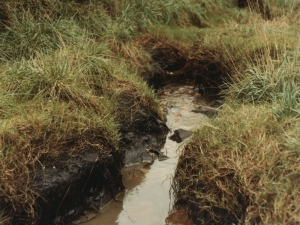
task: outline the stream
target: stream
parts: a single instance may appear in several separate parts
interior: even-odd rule
[[[172,209],[173,203],[173,195],[171,187],[172,180],[180,152],[184,146],[184,144],[188,138],[186,138],[180,143],[175,142],[169,138],[176,129],[183,129],[187,131],[193,131],[202,126],[204,122],[210,118],[203,113],[203,107],[207,107],[207,103],[193,87],[188,85],[182,86],[175,86],[173,85],[164,87],[158,94],[159,98],[167,117],[167,125],[172,132],[168,134],[165,145],[161,150],[164,156],[157,158],[152,162],[147,157],[141,164],[127,165],[123,170],[123,183],[126,189],[117,196],[117,201],[112,201],[104,207],[97,211],[86,215],[79,220],[77,224],[92,225],[164,225],[165,221]]]

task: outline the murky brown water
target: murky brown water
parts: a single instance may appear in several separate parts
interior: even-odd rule
[[[85,219],[90,221],[81,224],[88,225],[161,225],[165,224],[165,219],[172,207],[172,194],[170,188],[172,180],[179,154],[184,142],[179,144],[167,138],[166,143],[162,151],[168,158],[162,161],[155,160],[153,164],[145,163],[137,165],[130,165],[123,169],[123,182],[126,190],[117,197],[118,201],[113,201],[97,212],[89,214]],[[167,114],[167,125],[172,131],[180,128],[188,130],[194,130],[201,126],[204,121],[209,118],[204,115],[199,113],[190,112],[200,105],[205,104],[204,100],[195,92],[191,86],[186,86],[174,87],[165,87],[160,96],[161,104],[166,108]]]

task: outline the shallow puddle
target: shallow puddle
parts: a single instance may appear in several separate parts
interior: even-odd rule
[[[154,163],[144,163],[136,165],[132,165],[126,166],[123,170],[123,182],[126,190],[118,196],[117,201],[113,201],[95,213],[92,219],[82,224],[89,225],[161,225],[165,224],[165,220],[172,208],[173,201],[172,198],[171,184],[180,151],[185,143],[176,143],[168,138],[171,134],[169,132],[166,142],[162,151],[166,157],[162,160],[155,159]],[[163,89],[159,95],[162,104],[166,111],[168,127],[173,131],[179,128],[192,131],[202,126],[203,122],[209,118],[203,114],[191,112],[198,109],[202,105],[206,105],[201,96],[194,91],[192,86],[183,86],[177,87],[171,86]]]

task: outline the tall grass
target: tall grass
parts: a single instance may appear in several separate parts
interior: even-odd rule
[[[3,173],[0,178],[2,185],[0,189],[0,196],[6,198],[6,210],[10,213],[9,209],[14,209],[24,211],[28,220],[33,222],[38,216],[36,210],[35,200],[36,196],[30,189],[30,182],[33,178],[31,174],[39,165],[39,158],[57,157],[62,154],[71,155],[81,150],[86,146],[92,146],[100,152],[114,151],[118,149],[120,137],[117,119],[117,112],[118,104],[113,100],[114,96],[108,94],[109,84],[113,80],[109,62],[109,51],[104,45],[86,42],[84,48],[81,43],[78,47],[71,46],[45,54],[39,53],[33,58],[14,62],[6,63],[1,74],[1,112],[2,122],[0,126],[1,143],[0,148],[1,160],[0,165]]]
[[[170,26],[181,25],[185,22],[192,24],[192,25],[201,26],[201,13],[203,13],[203,10],[200,4],[198,3],[191,4],[191,1],[187,0],[182,1],[174,0],[166,1],[156,0],[151,2],[143,0],[140,1],[134,0],[119,1],[115,7],[114,14],[115,12],[115,17],[118,17],[117,20],[126,21],[136,25],[139,31],[144,31],[148,29],[149,25],[164,24]]]
[[[199,27],[201,26],[201,18],[204,13],[200,3],[193,3],[189,0],[181,1],[176,0],[164,1],[159,0],[148,2],[150,1],[125,0],[127,1],[105,1],[101,2],[97,1],[70,2],[52,1],[46,1],[42,3],[35,3],[35,1],[15,1],[11,0],[0,4],[0,8],[3,9],[2,22],[3,25],[0,37],[0,45],[1,53],[0,58],[5,59],[17,59],[34,57],[39,53],[44,53],[71,45],[78,45],[87,38],[98,38],[110,41],[113,45],[128,42],[142,33],[149,31],[150,28],[161,24],[167,26],[188,26],[193,25]]]
[[[178,164],[174,185],[177,195],[177,206],[187,206],[191,211],[190,215],[197,224],[218,224],[222,223],[247,224],[298,224],[300,220],[300,209],[297,202],[300,200],[299,177],[300,168],[298,163],[300,159],[299,144],[299,117],[300,97],[299,93],[300,83],[298,24],[292,19],[297,17],[298,12],[293,10],[297,7],[297,1],[274,1],[279,5],[284,5],[280,14],[276,14],[273,21],[267,23],[256,16],[248,17],[246,25],[253,30],[245,37],[244,26],[238,23],[232,31],[237,36],[234,43],[228,43],[225,48],[234,58],[239,55],[240,60],[233,60],[236,74],[231,74],[233,81],[225,92],[226,101],[222,111],[217,117],[196,132],[193,138],[186,146]],[[218,29],[207,31],[203,38],[211,37],[204,45],[216,44],[225,39],[219,33],[225,30],[230,30],[235,22],[230,21],[224,24]],[[241,43],[242,52],[234,51],[236,42]],[[230,33],[226,32],[226,36],[233,37]]]
[[[9,0],[0,2],[0,116],[2,120],[0,127],[0,167],[3,172],[0,178],[0,199],[4,199],[7,205],[6,210],[1,216],[10,220],[16,212],[23,212],[33,224],[38,218],[34,193],[30,190],[31,171],[40,165],[39,158],[64,154],[71,155],[82,150],[82,146],[91,145],[101,153],[118,150],[120,138],[120,124],[130,126],[135,123],[134,119],[147,111],[152,115],[163,118],[156,95],[138,74],[150,70],[150,55],[145,52],[141,43],[144,36],[152,36],[176,43],[183,41],[188,43],[180,44],[191,57],[203,48],[226,51],[226,55],[234,68],[233,84],[227,92],[227,105],[220,117],[196,133],[191,143],[187,146],[182,165],[184,178],[180,192],[182,198],[187,197],[192,206],[200,210],[201,219],[219,219],[228,212],[228,221],[245,221],[249,223],[292,223],[298,219],[299,211],[296,204],[299,198],[299,192],[293,180],[298,181],[298,166],[299,128],[299,44],[297,26],[298,13],[294,11],[300,4],[274,0],[273,9],[277,16],[272,22],[262,21],[259,14],[253,15],[250,11],[234,8],[234,1],[178,0],[160,0],[148,1],[144,0],[62,1]],[[150,124],[143,124],[142,130],[147,130]],[[236,106],[236,102],[242,103],[240,107]]]
[[[258,223],[263,224],[296,224],[299,220],[299,208],[297,208],[297,202],[300,196],[298,185],[299,179],[296,175],[300,168],[296,162],[300,157],[298,149],[288,147],[291,141],[282,137],[288,122],[280,123],[273,117],[272,110],[268,105],[262,106],[249,105],[235,108],[226,107],[220,116],[195,134],[194,138],[186,147],[177,169],[178,191],[178,201],[187,201],[189,206],[195,209],[193,216],[204,223],[209,221],[217,223],[221,221],[250,224]],[[296,124],[289,131],[291,136],[298,135],[295,131]],[[294,122],[299,124],[299,120]]]
[[[142,79],[109,49],[105,42],[100,43],[88,38],[83,38],[77,43],[62,41],[58,44],[58,48],[34,46],[35,50],[31,52],[27,47],[20,57],[7,57],[1,65],[0,100],[0,113],[2,120],[0,127],[1,144],[0,149],[0,167],[3,172],[0,178],[1,183],[0,194],[6,201],[5,216],[13,218],[11,208],[23,212],[28,221],[33,222],[38,218],[35,201],[36,195],[30,190],[30,181],[34,178],[30,175],[33,168],[39,167],[39,159],[59,156],[63,154],[71,155],[82,150],[84,146],[92,146],[100,152],[115,151],[119,148],[120,135],[119,131],[122,118],[119,114],[127,112],[120,110],[119,97],[125,89],[132,94],[121,100],[130,102],[138,98],[135,104],[140,107],[148,107],[151,111],[160,114],[157,102],[153,94]],[[134,117],[134,113],[129,115]],[[50,41],[56,41],[50,38]]]
[[[130,125],[134,124],[136,115],[145,110],[159,118],[164,118],[154,93],[138,74],[138,70],[147,67],[139,64],[150,59],[138,43],[130,43],[134,38],[147,30],[151,26],[160,23],[171,24],[173,18],[166,19],[163,10],[168,10],[167,6],[162,9],[156,8],[156,13],[163,16],[153,15],[149,7],[155,6],[147,2],[131,1],[117,1],[113,4],[109,2],[90,1],[76,2],[47,1],[36,3],[36,1],[13,1],[0,2],[0,8],[4,10],[1,17],[2,21],[0,40],[1,57],[0,74],[0,114],[2,121],[0,128],[1,143],[0,148],[0,166],[3,173],[0,177],[1,184],[0,191],[0,199],[4,198],[6,203],[3,217],[9,220],[14,217],[13,209],[23,213],[24,219],[34,224],[38,218],[35,193],[30,190],[30,183],[33,178],[30,174],[36,168],[40,167],[40,158],[56,157],[63,154],[70,155],[80,151],[86,146],[92,146],[101,153],[118,150],[120,139],[120,124]]]
[[[63,47],[67,45],[74,45],[79,44],[87,38],[84,31],[79,27],[71,20],[62,20],[52,21],[48,19],[44,18],[39,21],[34,20],[33,18],[25,14],[22,18],[16,17],[13,22],[13,26],[7,27],[6,32],[2,32],[0,38],[1,58],[6,59],[4,58],[19,60],[23,58],[29,59],[30,57],[34,57],[38,54],[46,54],[50,51],[56,50]]]
[[[277,59],[271,59],[268,61],[263,60],[259,65],[249,65],[250,69],[245,71],[245,78],[240,82],[235,83],[228,92],[236,101],[240,101],[244,103],[248,103],[275,102],[280,99],[279,95],[283,97],[289,95],[287,94],[288,90],[295,93],[295,98],[298,91],[300,80],[299,73],[300,69],[298,61],[299,61],[298,50],[298,48],[291,52],[287,51],[279,58],[277,53]]]

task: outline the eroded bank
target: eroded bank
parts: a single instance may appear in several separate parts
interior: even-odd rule
[[[210,101],[206,99],[191,85],[168,85],[160,90],[159,95],[160,102],[166,113],[167,123],[166,123],[170,130],[165,143],[161,150],[163,153],[159,160],[155,158],[154,162],[145,150],[150,147],[147,142],[143,142],[143,147],[144,151],[140,154],[136,152],[137,157],[142,161],[137,163],[126,165],[122,171],[125,190],[118,196],[116,201],[111,202],[100,210],[83,216],[80,220],[76,221],[78,224],[82,223],[86,225],[108,225],[117,224],[122,225],[145,224],[150,225],[165,224],[165,220],[173,209],[173,196],[171,186],[173,177],[179,154],[185,142],[194,130],[201,127],[211,116],[217,114],[218,109],[214,107],[218,101]],[[177,139],[181,137],[183,141]],[[178,138],[175,137],[177,132]]]

